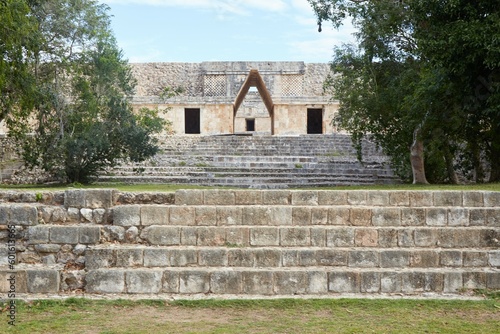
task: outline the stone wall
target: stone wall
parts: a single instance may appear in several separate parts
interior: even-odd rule
[[[456,295],[467,289],[500,289],[500,192],[474,191],[358,191],[212,190],[180,190],[175,193],[129,193],[112,190],[70,190],[62,192],[0,192],[0,292],[10,291],[7,278],[16,273],[16,293],[87,294],[163,294],[168,295],[199,294],[248,296],[253,295],[312,295],[333,296],[341,294],[380,295]],[[11,252],[5,244],[14,245],[17,263],[8,263]]]

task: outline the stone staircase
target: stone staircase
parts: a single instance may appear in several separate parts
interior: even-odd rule
[[[387,158],[369,141],[363,142],[363,164],[357,160],[355,150],[352,146],[350,136],[341,134],[326,135],[278,136],[255,135],[195,136],[174,136],[164,139],[161,146],[162,152],[146,163],[124,165],[108,171],[100,176],[99,181],[119,181],[131,183],[153,183],[194,184],[206,186],[230,186],[248,188],[278,188],[397,183],[398,179],[389,167]]]
[[[147,295],[151,297],[228,296],[330,296],[357,295],[361,296],[418,295],[453,297],[468,289],[500,289],[500,193],[481,191],[372,191],[226,190],[209,189],[205,190],[180,190],[175,193],[125,193],[109,190],[72,190],[60,193],[0,193],[0,224],[15,229],[17,263],[15,267],[17,293],[72,295],[76,292],[114,296]],[[9,292],[8,276],[13,272],[7,261],[9,250],[0,248],[0,292]],[[4,246],[9,236],[2,231],[1,238]]]

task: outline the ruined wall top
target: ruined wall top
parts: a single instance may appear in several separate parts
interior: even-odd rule
[[[262,77],[273,99],[316,98],[323,95],[323,84],[331,70],[329,64],[323,63],[285,62],[242,62],[213,62],[191,63],[135,63],[131,64],[133,74],[137,81],[134,99],[136,103],[146,102],[157,97],[165,87],[181,87],[185,90],[180,99],[185,100],[209,99],[224,102],[225,100],[233,101],[251,69],[257,69]]]

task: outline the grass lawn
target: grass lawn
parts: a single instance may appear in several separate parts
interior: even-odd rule
[[[134,333],[310,333],[482,333],[500,333],[500,299],[489,299],[480,301],[462,300],[398,300],[336,299],[302,300],[298,299],[260,300],[225,300],[179,301],[171,302],[146,300],[140,301],[117,300],[113,301],[91,300],[73,298],[63,301],[47,301],[19,302],[15,327],[7,325],[5,309],[2,314],[0,325],[0,333],[42,333],[46,334],[67,333]]]

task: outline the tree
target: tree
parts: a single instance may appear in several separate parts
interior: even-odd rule
[[[9,123],[9,132],[21,146],[24,160],[28,166],[41,168],[64,181],[88,183],[104,168],[114,166],[121,160],[143,161],[157,152],[156,139],[151,135],[162,130],[164,122],[157,114],[133,113],[128,97],[132,95],[135,83],[128,65],[117,45],[109,26],[108,7],[91,0],[69,0],[65,1],[45,0],[31,5],[31,15],[36,18],[42,39],[35,50],[31,66],[37,85],[37,99],[30,113],[25,117],[12,118]]]
[[[309,0],[318,17],[318,22],[331,21],[337,27],[349,16],[357,30],[357,45],[337,48],[332,65],[334,70],[341,75],[335,77],[330,88],[341,103],[339,125],[354,133],[354,139],[370,133],[391,157],[401,175],[409,175],[407,166],[411,165],[415,183],[426,183],[425,174],[434,181],[457,182],[456,170],[457,158],[462,158],[462,166],[473,166],[476,172],[476,181],[481,181],[482,170],[481,157],[486,156],[491,167],[490,180],[495,181],[500,173],[498,126],[499,109],[498,84],[498,71],[500,55],[498,1],[425,1]],[[411,159],[403,159],[405,149],[411,151]],[[423,150],[425,146],[425,168],[428,173],[423,173]],[[488,83],[486,88],[477,84],[482,80]],[[477,93],[478,89],[485,92],[480,97]]]

